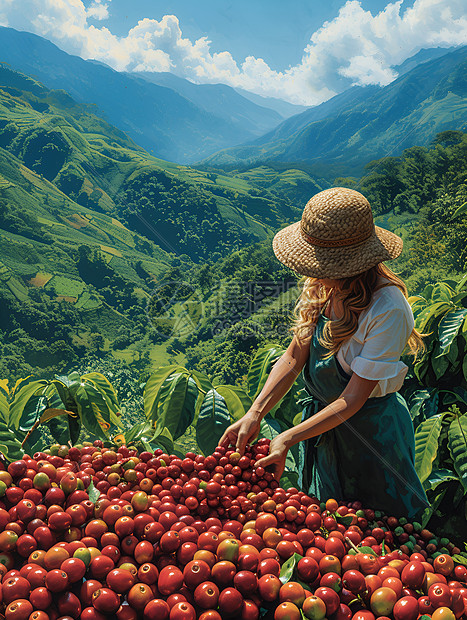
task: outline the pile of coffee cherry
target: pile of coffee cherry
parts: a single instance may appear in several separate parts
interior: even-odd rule
[[[0,467],[0,618],[8,620],[204,620],[268,618],[278,620],[414,620],[431,617],[435,620],[453,620],[467,616],[467,567],[453,560],[462,551],[447,539],[439,538],[418,523],[379,513],[356,502],[346,503],[329,498],[323,502],[294,488],[283,489],[271,473],[253,465],[269,451],[269,440],[261,439],[242,454],[220,446],[209,457],[189,452],[184,458],[158,450],[139,452],[134,447],[105,448],[100,441],[71,448],[59,445]]]

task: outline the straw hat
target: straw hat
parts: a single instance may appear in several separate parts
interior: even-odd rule
[[[370,205],[366,198],[359,192],[345,188],[337,187],[322,191],[311,198],[306,205],[301,220],[279,231],[273,239],[273,249],[276,256],[280,261],[301,275],[322,278],[336,279],[353,276],[363,272],[383,261],[393,259],[400,255],[403,243],[400,237],[375,225]]]

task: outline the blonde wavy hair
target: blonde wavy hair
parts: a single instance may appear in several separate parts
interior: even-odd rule
[[[387,286],[396,285],[407,299],[407,289],[403,281],[384,264],[380,263],[361,274],[339,280],[340,287],[328,289],[317,278],[305,277],[300,283],[303,289],[294,309],[294,320],[291,330],[298,339],[309,339],[312,334],[319,316],[332,294],[335,301],[340,302],[344,310],[343,316],[339,319],[326,321],[320,342],[330,352],[324,357],[329,357],[337,353],[342,344],[356,332],[360,314],[370,306],[372,296],[375,291]],[[407,343],[410,354],[416,356],[424,350],[425,346],[422,339],[424,335],[413,329]],[[380,277],[385,278],[389,282],[377,283]]]

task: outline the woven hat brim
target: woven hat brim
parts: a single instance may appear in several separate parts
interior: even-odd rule
[[[300,221],[286,227],[277,233],[273,240],[273,250],[277,258],[284,264],[299,274],[311,277],[335,279],[350,277],[363,272],[381,262],[397,258],[402,252],[403,242],[401,238],[388,230],[375,226],[375,233],[367,240],[357,245],[342,247],[327,248],[310,244],[301,236],[301,223]]]

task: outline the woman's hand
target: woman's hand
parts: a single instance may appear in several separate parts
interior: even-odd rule
[[[278,434],[271,442],[269,448],[269,454],[255,462],[254,467],[260,466],[264,468],[271,465],[271,469],[275,476],[275,478],[278,482],[284,471],[286,459],[289,448],[283,434]]]
[[[227,428],[220,440],[218,444],[227,447],[230,445],[235,445],[238,452],[243,456],[247,444],[252,442],[258,436],[260,429],[260,419],[258,415],[252,411],[250,409],[242,418]]]

